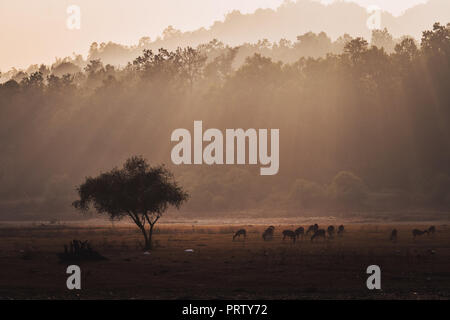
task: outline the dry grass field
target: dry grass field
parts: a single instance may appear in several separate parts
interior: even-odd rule
[[[432,224],[346,224],[346,233],[341,237],[315,242],[305,239],[294,244],[281,238],[281,232],[285,229],[295,229],[299,225],[281,225],[273,223],[276,227],[274,241],[263,242],[261,235],[267,225],[213,225],[159,224],[154,237],[156,248],[149,254],[144,254],[140,247],[141,235],[136,228],[130,225],[111,226],[59,225],[33,225],[21,226],[4,224],[0,226],[0,299],[238,299],[450,299],[450,228],[444,223],[434,223],[437,229],[435,236],[424,235],[414,241],[411,232],[413,228],[426,229]],[[79,263],[82,271],[82,289],[70,291],[66,287],[66,264],[60,263],[56,254],[63,251],[63,245],[73,239],[90,240],[94,249],[107,257],[107,261]],[[373,264],[380,265],[382,290],[368,290],[366,286],[366,268]],[[233,232],[241,228],[247,229],[247,239],[232,241]],[[400,234],[396,244],[388,240],[391,231],[395,226]],[[193,253],[184,251],[193,248]]]

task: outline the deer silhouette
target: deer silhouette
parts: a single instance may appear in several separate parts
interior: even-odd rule
[[[313,235],[311,238],[311,242],[315,239],[321,238],[326,239],[326,233],[324,229],[318,229]]]
[[[291,230],[284,230],[283,233],[283,239],[284,241],[286,237],[291,238],[293,241],[295,243],[297,236],[295,232]]]
[[[397,229],[393,229],[390,236],[390,241],[395,242],[397,241]]]
[[[297,239],[301,236],[302,240],[303,239],[305,232],[304,228],[302,227],[300,227],[296,229],[295,232]]]
[[[436,231],[436,230],[435,226],[430,226],[428,230],[428,234],[431,235],[429,234],[434,235]]]
[[[413,239],[416,239],[417,236],[420,236],[426,233],[428,234],[429,231],[427,230],[423,230],[423,231],[418,229],[414,229],[412,232],[413,236]]]
[[[342,236],[344,232],[344,226],[342,225],[341,224],[338,228],[337,234],[340,236]]]
[[[240,239],[241,234],[244,238],[245,240],[246,238],[246,231],[245,229],[241,229],[239,230],[235,233],[233,237],[233,242],[237,236]]]
[[[272,240],[273,238],[273,236],[275,228],[274,226],[271,226],[269,227],[264,231],[262,236],[264,241]]]
[[[327,232],[330,238],[333,238],[335,230],[335,227],[334,226],[330,226],[327,228]]]
[[[320,227],[316,224],[309,226],[308,231],[307,229],[306,235],[308,235],[311,231],[314,234],[319,228]]]

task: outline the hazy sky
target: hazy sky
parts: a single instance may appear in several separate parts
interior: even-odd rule
[[[236,9],[244,13],[249,13],[259,8],[276,8],[285,0],[41,0],[37,1],[23,0],[6,1],[0,0],[0,39],[1,43],[0,58],[0,71],[6,71],[13,66],[23,68],[33,63],[52,63],[56,57],[70,56],[73,52],[86,54],[90,44],[95,41],[100,42],[114,41],[124,44],[136,44],[141,36],[149,36],[154,40],[169,24],[184,31],[210,26],[215,20],[222,20],[225,14]],[[428,0],[347,0],[359,3],[364,6],[376,5],[387,11],[397,15],[407,8]],[[81,30],[70,30],[66,27],[67,13],[67,7],[72,4],[81,7]],[[334,0],[323,0],[325,4]]]

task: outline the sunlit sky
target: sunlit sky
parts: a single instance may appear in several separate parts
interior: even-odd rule
[[[6,1],[0,0],[0,38],[1,42],[0,59],[0,71],[6,71],[12,67],[23,68],[33,63],[52,63],[56,57],[70,56],[73,52],[86,54],[90,44],[95,41],[100,42],[112,41],[124,44],[136,44],[141,36],[149,36],[154,40],[169,24],[183,31],[196,29],[200,27],[209,27],[214,21],[223,20],[225,14],[233,10],[238,10],[244,13],[250,13],[259,8],[276,8],[285,0],[41,0],[37,1],[23,0]],[[376,5],[382,9],[398,15],[408,8],[428,0],[345,0],[355,2],[363,6]],[[66,20],[68,16],[66,12],[67,7],[72,4],[77,5],[81,8],[81,30],[68,30],[66,26]],[[334,0],[322,0],[323,3],[330,3]]]

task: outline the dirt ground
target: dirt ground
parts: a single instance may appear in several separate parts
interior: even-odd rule
[[[159,225],[154,236],[155,249],[145,255],[140,246],[142,241],[140,232],[131,225],[119,226],[36,225],[32,226],[0,225],[0,299],[450,299],[450,227],[444,223],[435,223],[437,230],[434,236],[424,235],[413,241],[411,232],[413,228],[426,229],[431,224],[348,224],[342,237],[312,242],[306,238],[295,243],[282,239],[281,232],[286,229],[295,229],[299,225],[275,225],[275,238],[271,241],[263,242],[261,235],[267,225]],[[108,261],[80,262],[82,284],[82,290],[68,290],[66,286],[66,264],[59,262],[56,254],[63,251],[63,245],[73,239],[90,240],[94,249],[107,257]],[[381,290],[368,290],[366,286],[366,268],[374,264],[381,267]],[[233,232],[241,228],[247,229],[247,239],[232,241]],[[393,243],[388,240],[391,231],[394,227],[398,229],[399,237],[397,242]],[[193,248],[193,253],[184,251]]]

